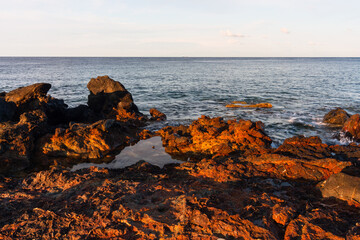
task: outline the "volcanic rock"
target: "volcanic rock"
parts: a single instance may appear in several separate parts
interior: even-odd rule
[[[136,135],[137,129],[130,125],[123,124],[112,119],[101,120],[92,124],[84,124],[78,123],[70,124],[70,128],[64,129],[60,128],[56,129],[55,134],[46,136],[41,139],[39,149],[45,155],[52,157],[66,157],[78,159],[91,159],[102,158],[120,148],[124,147],[137,140],[138,136]]]
[[[7,102],[2,98],[0,98],[0,122],[3,122],[10,121],[13,119],[17,109],[15,103],[11,102]]]
[[[188,127],[183,126],[173,127],[166,127],[157,132],[162,136],[163,143],[168,153],[175,154],[184,154],[197,155],[201,154],[210,155],[227,155],[234,152],[240,152],[244,154],[264,153],[269,149],[272,141],[265,133],[261,122],[257,122],[255,123],[248,120],[230,120],[226,122],[221,118],[211,118],[203,116],[196,121],[195,121]]]
[[[350,116],[344,109],[340,108],[336,108],[327,113],[324,117],[323,120],[324,123],[327,123],[335,125],[343,126],[346,121],[350,118]]]
[[[9,123],[1,124],[0,131],[0,173],[11,172],[22,170],[29,166],[31,161],[32,151],[34,150],[35,144],[36,139],[47,132],[47,119],[45,114],[39,110],[30,112],[24,113],[20,116],[20,121],[15,124]]]
[[[119,112],[116,112],[116,110],[120,110],[120,115],[122,110],[131,113],[135,113],[136,115],[140,115],[137,107],[134,103],[131,93],[127,91],[123,85],[119,82],[114,80],[107,76],[99,76],[99,77],[91,79],[87,86],[91,94],[88,97],[88,106],[96,113],[102,114],[105,118],[116,118],[116,115],[119,115]],[[119,118],[123,118],[121,116]]]
[[[360,115],[358,114],[354,114],[356,115],[351,116],[345,123],[342,130],[347,134],[350,135],[353,139],[357,141],[360,140]]]
[[[268,103],[249,104],[246,104],[246,102],[239,101],[235,101],[231,104],[226,105],[227,108],[271,108],[273,107],[272,104]]]
[[[165,114],[154,108],[151,108],[149,111],[151,116],[150,120],[155,121],[163,121],[167,119],[165,118],[167,118]]]
[[[51,84],[45,83],[38,83],[24,87],[21,87],[10,92],[6,94],[5,99],[6,101],[10,102],[14,102],[18,107],[23,104],[25,104],[42,97],[46,97],[47,93],[51,87]]]

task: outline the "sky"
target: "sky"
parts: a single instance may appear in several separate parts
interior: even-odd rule
[[[0,0],[0,56],[92,56],[125,57],[294,57],[360,57],[360,1],[356,0],[193,0],[13,0]]]

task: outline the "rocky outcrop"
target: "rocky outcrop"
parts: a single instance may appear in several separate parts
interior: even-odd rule
[[[257,154],[266,152],[270,147],[272,140],[265,134],[262,122],[257,122],[255,123],[248,120],[233,120],[225,121],[221,118],[211,118],[203,116],[196,121],[195,121],[188,127],[183,126],[173,127],[166,127],[157,132],[162,136],[163,143],[168,153],[177,155],[181,154],[192,155],[227,155],[231,153],[238,152],[244,154]]]
[[[334,125],[343,126],[346,121],[350,118],[350,116],[344,109],[340,108],[336,108],[327,113],[323,118],[323,122],[326,123]]]
[[[21,87],[10,92],[6,94],[5,99],[8,102],[14,102],[18,107],[22,105],[27,104],[31,102],[40,98],[46,97],[47,93],[51,87],[51,84],[45,83],[38,83],[24,87]]]
[[[65,129],[61,128],[57,128],[54,135],[49,134],[41,139],[39,149],[44,155],[51,157],[65,157],[79,159],[96,159],[105,157],[107,154],[112,153],[122,147],[124,147],[137,140],[137,129],[130,125],[122,124],[112,119],[101,120],[92,124],[79,124],[81,123],[70,124],[69,128]]]
[[[360,140],[360,114],[356,114],[352,116],[345,122],[342,130],[348,135],[355,140],[358,141]]]
[[[154,108],[151,108],[149,111],[149,112],[151,116],[150,120],[153,121],[165,121],[167,117],[166,116],[165,114]]]
[[[137,107],[134,103],[131,93],[127,91],[123,85],[119,82],[115,81],[107,76],[99,76],[99,77],[91,79],[87,86],[91,94],[88,97],[88,105],[94,112],[102,115],[102,117],[109,118],[113,118],[124,119],[133,114],[137,116],[141,115]]]
[[[272,104],[268,103],[249,104],[245,103],[247,102],[237,101],[235,101],[231,104],[226,105],[227,108],[271,108],[273,107]]]
[[[47,118],[45,114],[39,110],[30,112],[24,113],[20,116],[20,120],[17,124],[9,123],[1,124],[0,129],[0,173],[6,173],[18,171],[22,170],[29,166],[30,164],[32,153],[35,147],[35,143],[36,139],[48,131],[47,128]]]

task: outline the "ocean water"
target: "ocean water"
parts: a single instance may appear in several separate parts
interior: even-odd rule
[[[0,62],[0,91],[9,91],[19,87],[39,82],[47,82],[52,84],[49,94],[57,98],[64,99],[69,106],[75,106],[86,103],[89,92],[86,86],[91,78],[104,75],[108,75],[115,80],[120,81],[132,94],[135,102],[143,113],[147,113],[150,108],[155,107],[166,114],[169,118],[166,122],[149,126],[149,128],[156,129],[166,125],[188,124],[202,115],[207,115],[212,117],[219,116],[226,118],[241,118],[264,122],[269,136],[274,140],[275,144],[279,144],[286,138],[300,134],[307,136],[319,135],[326,143],[336,143],[332,136],[340,130],[329,127],[321,123],[323,115],[335,107],[342,107],[351,114],[360,113],[360,58],[62,58],[23,58],[1,57]],[[274,106],[270,109],[229,109],[224,106],[236,100],[245,101],[249,103],[269,102]]]

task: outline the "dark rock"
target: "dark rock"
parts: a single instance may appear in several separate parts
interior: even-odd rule
[[[6,94],[5,99],[5,100],[9,102],[13,102],[19,107],[20,105],[28,103],[32,101],[41,97],[46,97],[47,93],[51,87],[51,84],[45,83],[37,83],[32,85],[16,89]]]
[[[115,110],[119,109],[123,109],[129,112],[135,113],[139,113],[137,106],[133,103],[133,99],[131,94],[126,90],[122,84],[118,82],[113,80],[107,76],[103,76],[91,79],[87,86],[90,91],[90,95],[88,97],[88,106],[96,113],[103,114],[104,117],[109,118],[115,118],[116,114]]]
[[[151,108],[149,111],[151,116],[150,120],[155,121],[163,121],[167,119],[165,118],[167,118],[165,114],[154,108]]]
[[[47,126],[47,119],[45,114],[39,110],[34,111],[25,113],[20,116],[20,121],[15,124],[10,123],[2,124],[0,128],[0,173],[9,172],[13,172],[22,170],[29,166],[31,159],[32,153],[34,149],[36,139],[48,131]]]
[[[70,124],[69,129],[57,129],[54,135],[48,135],[43,137],[39,142],[39,149],[38,151],[49,157],[66,157],[78,159],[92,159],[103,158],[108,154],[128,145],[129,145],[140,138],[137,134],[137,129],[130,125],[123,124],[112,119],[107,120],[101,120],[92,124],[79,124],[81,123]]]
[[[10,121],[14,118],[17,108],[16,109],[16,104],[12,102],[7,102],[2,98],[0,98],[0,122]]]
[[[72,122],[87,123],[91,123],[96,121],[99,120],[97,115],[86,105],[80,105],[74,108],[70,108],[66,110],[66,116],[67,122]]]
[[[360,140],[360,115],[358,114],[354,114],[356,115],[351,116],[345,123],[342,130],[351,137],[355,140],[358,141]]]
[[[324,123],[327,123],[335,125],[343,126],[346,121],[350,118],[350,116],[344,109],[340,108],[336,108],[327,113],[324,117],[323,120]]]
[[[344,172],[340,172],[331,176],[326,180],[322,182],[318,185],[323,197],[334,197],[342,200],[351,202],[360,203],[360,179],[359,175],[357,176],[353,176]]]
[[[290,138],[286,139],[283,144],[278,147],[275,151],[275,153],[283,155],[297,158],[302,159],[306,159],[310,160],[317,159],[332,157],[331,151],[328,149],[328,145],[323,143],[321,139],[317,136],[309,137],[305,137],[301,135]]]

